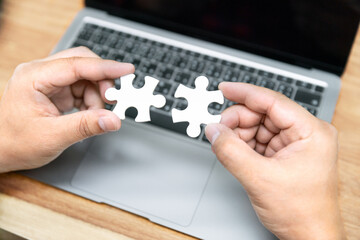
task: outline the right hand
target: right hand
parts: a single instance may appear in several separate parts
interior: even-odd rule
[[[239,103],[229,108],[222,113],[221,124],[209,124],[206,128],[206,135],[212,144],[212,149],[220,161],[243,185],[257,214],[264,226],[271,231],[281,239],[346,239],[338,203],[337,180],[337,131],[333,126],[314,117],[299,105],[282,95],[271,90],[243,83],[220,83],[219,88],[227,99]]]

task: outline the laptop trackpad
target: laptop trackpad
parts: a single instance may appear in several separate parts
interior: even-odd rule
[[[111,201],[122,205],[124,209],[132,211],[149,218],[161,218],[183,226],[190,224],[215,161],[215,157],[208,148],[197,146],[186,141],[182,138],[178,139],[172,135],[163,135],[144,125],[128,123],[124,123],[120,131],[100,136],[95,138],[72,179],[71,185],[82,190],[101,197],[106,201]]]

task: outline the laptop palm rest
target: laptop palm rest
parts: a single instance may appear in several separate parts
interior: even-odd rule
[[[160,218],[184,226],[189,225],[196,210],[212,169],[216,160],[209,148],[194,145],[192,141],[184,141],[184,138],[177,138],[172,135],[164,135],[143,124],[137,124],[125,122],[120,131],[96,137],[90,146],[71,181],[72,186],[92,194],[99,196],[106,201],[116,202],[127,209],[149,218]]]

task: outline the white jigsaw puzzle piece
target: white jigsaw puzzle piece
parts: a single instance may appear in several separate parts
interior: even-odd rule
[[[113,110],[113,111],[121,120],[125,119],[125,111],[130,107],[135,107],[138,113],[135,119],[136,122],[143,122],[150,121],[150,106],[155,106],[153,107],[159,108],[163,107],[166,103],[166,98],[161,95],[154,95],[153,93],[159,81],[153,77],[145,76],[145,83],[143,87],[139,89],[135,88],[132,83],[135,77],[133,73],[120,78],[121,84],[121,89],[109,88],[105,93],[105,98],[110,101],[117,101],[117,103]]]
[[[192,89],[180,84],[176,91],[174,96],[177,98],[182,97],[186,99],[188,103],[188,107],[184,110],[172,109],[172,117],[174,123],[188,121],[189,125],[187,129],[187,134],[191,137],[196,137],[200,135],[201,131],[200,124],[219,123],[221,119],[221,115],[213,115],[208,112],[208,107],[210,103],[215,102],[222,104],[224,103],[224,96],[220,90],[214,91],[207,91],[207,87],[210,81],[204,76],[200,76],[195,79],[195,89]]]

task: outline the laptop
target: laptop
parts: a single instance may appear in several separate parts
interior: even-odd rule
[[[161,80],[154,92],[166,96],[166,104],[162,109],[150,108],[151,123],[136,123],[133,119],[137,113],[135,109],[128,109],[120,131],[87,139],[69,148],[55,161],[41,168],[22,172],[27,176],[94,201],[108,204],[144,217],[153,222],[202,239],[276,239],[259,221],[242,186],[217,160],[203,131],[199,137],[191,138],[186,135],[187,123],[172,123],[171,109],[186,109],[187,100],[174,98],[175,89],[181,84],[194,88],[194,79],[201,75],[208,77],[210,84],[207,90],[216,90],[220,81],[246,82],[278,91],[297,102],[317,117],[330,122],[332,118],[340,89],[340,80],[359,22],[359,15],[347,1],[276,1],[180,0],[165,1],[159,0],[121,0],[86,0],[86,6],[76,17],[56,47],[54,52],[77,46],[86,46],[103,58],[132,63],[136,66],[134,87],[142,88],[145,76],[151,76]],[[226,100],[224,104],[211,103],[208,108],[210,113],[217,114],[235,103]],[[121,88],[120,80],[115,80],[116,87]]]

